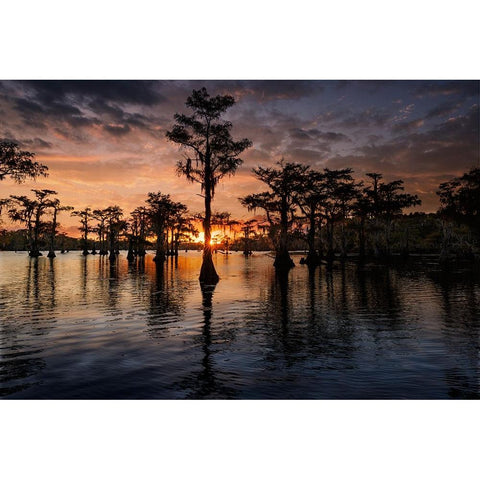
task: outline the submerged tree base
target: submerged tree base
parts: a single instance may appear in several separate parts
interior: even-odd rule
[[[43,256],[43,254],[38,250],[33,250],[29,252],[29,256],[35,258],[40,257],[38,256]]]
[[[287,251],[286,253],[277,253],[276,256],[274,263],[274,267],[279,271],[287,271],[294,267],[296,265],[295,264]]]
[[[199,279],[200,283],[207,285],[214,285],[219,282],[219,277],[215,269],[211,255],[206,255],[203,259]]]
[[[320,265],[321,261],[320,257],[317,253],[316,251],[309,251],[304,263],[310,267],[316,267],[316,266]]]
[[[50,251],[49,252],[47,256],[49,258],[55,258],[56,256],[55,252],[52,250]]]
[[[161,263],[165,262],[166,258],[165,254],[161,254],[157,253],[153,259],[153,261],[157,263]]]

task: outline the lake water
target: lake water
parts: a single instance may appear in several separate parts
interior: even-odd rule
[[[339,265],[328,271],[324,265],[311,273],[306,266],[298,265],[284,279],[276,277],[270,256],[260,252],[247,259],[240,253],[214,255],[221,280],[215,288],[202,291],[197,279],[201,262],[201,252],[181,253],[177,261],[171,258],[159,269],[148,254],[144,262],[128,263],[124,251],[114,265],[99,256],[83,257],[76,251],[51,259],[29,259],[26,253],[0,252],[0,390],[1,398],[66,399],[139,399],[226,398],[249,399],[321,399],[480,398],[480,282],[478,272],[466,270],[442,272],[432,259],[417,259],[407,267]]]

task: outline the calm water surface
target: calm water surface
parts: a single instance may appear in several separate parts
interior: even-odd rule
[[[478,273],[462,269],[443,274],[433,261],[418,259],[407,268],[369,266],[359,269],[355,264],[337,265],[329,272],[323,265],[311,274],[306,266],[297,265],[285,280],[276,277],[271,258],[260,252],[247,259],[240,254],[216,255],[216,267],[222,279],[215,289],[201,290],[197,279],[202,255],[197,252],[182,253],[178,260],[170,259],[158,270],[151,256],[129,265],[123,253],[115,264],[98,256],[83,257],[76,251],[53,259],[29,259],[25,253],[4,252],[0,254],[0,398],[138,398],[266,398],[334,398],[479,398],[480,282]]]

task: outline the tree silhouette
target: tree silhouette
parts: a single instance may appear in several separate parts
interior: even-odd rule
[[[70,211],[74,208],[70,206],[62,206],[59,199],[55,198],[48,201],[48,206],[52,211],[52,219],[50,227],[49,244],[49,249],[48,258],[56,258],[55,249],[55,239],[58,232],[57,229],[58,225],[57,220],[58,213],[64,211]]]
[[[471,169],[460,177],[457,177],[447,182],[441,183],[437,192],[436,192],[440,199],[440,208],[437,212],[442,221],[442,229],[443,237],[440,258],[442,262],[448,259],[452,234],[451,222],[468,226],[478,242],[480,239],[480,168],[476,167]],[[471,256],[471,245],[467,245],[467,253]]]
[[[172,213],[174,204],[168,194],[166,195],[158,192],[156,193],[148,193],[148,198],[146,201],[148,205],[148,213],[150,220],[152,229],[156,237],[156,254],[153,260],[158,263],[164,262],[166,257],[166,231],[169,219]]]
[[[304,193],[298,197],[298,205],[308,221],[308,231],[307,235],[308,253],[305,262],[309,266],[314,267],[320,263],[320,256],[317,252],[315,244],[317,229],[317,225],[321,225],[320,219],[321,215],[321,208],[322,204],[326,199],[324,180],[324,174],[318,171],[309,170],[305,176],[304,183]]]
[[[119,252],[119,242],[121,233],[126,227],[126,223],[123,219],[123,210],[119,206],[115,205],[116,206],[110,206],[105,209],[106,217],[107,235],[109,246],[109,260],[114,262]]]
[[[142,206],[137,208],[131,212],[131,221],[134,226],[134,232],[135,254],[143,258],[146,254],[146,239],[149,227],[148,224],[148,209]]]
[[[219,278],[213,263],[211,244],[211,205],[217,185],[223,177],[234,174],[237,168],[243,162],[238,156],[253,144],[249,139],[234,141],[231,135],[232,124],[227,121],[220,121],[221,116],[231,107],[235,104],[234,98],[229,95],[211,97],[203,87],[201,90],[193,90],[192,95],[187,98],[186,106],[194,111],[192,115],[174,114],[176,123],[171,130],[166,133],[167,138],[171,141],[178,144],[186,150],[185,158],[177,163],[177,171],[180,175],[184,175],[189,181],[199,183],[204,196],[205,214],[203,223],[205,240],[204,244],[203,259],[199,280],[203,283],[214,284],[218,282]]]
[[[171,221],[172,227],[172,244],[173,242],[172,254],[176,257],[178,257],[179,246],[181,238],[184,238],[196,232],[196,230],[192,222],[192,218],[187,215],[188,210],[186,205],[177,201],[175,204],[174,210]]]
[[[250,210],[263,209],[266,213],[270,226],[270,232],[276,248],[276,255],[274,266],[280,270],[287,270],[295,265],[289,254],[289,231],[295,219],[295,209],[298,202],[298,198],[304,190],[304,179],[309,167],[298,163],[286,163],[283,159],[276,163],[279,168],[266,168],[260,167],[252,169],[255,176],[269,187],[270,191],[250,195],[240,198],[241,203]]]
[[[366,230],[367,222],[373,212],[373,206],[368,195],[368,189],[358,190],[356,199],[352,207],[355,217],[358,222],[358,241],[359,259],[363,261],[366,254]]]
[[[244,242],[244,248],[243,253],[246,257],[247,256],[251,255],[252,253],[250,242],[250,236],[252,232],[253,234],[254,229],[257,225],[257,221],[255,219],[251,219],[249,220],[244,222],[241,228],[242,231],[244,236],[243,238]]]
[[[92,217],[97,221],[97,225],[93,230],[97,233],[99,242],[99,255],[108,255],[107,241],[106,237],[107,233],[107,226],[106,224],[109,213],[106,209],[95,209],[92,213]]]
[[[383,226],[383,230],[384,238],[383,243],[377,235],[374,242],[375,251],[376,255],[390,256],[391,234],[394,220],[396,216],[401,215],[404,209],[421,204],[421,200],[415,195],[404,193],[403,180],[397,180],[387,183],[382,182],[383,175],[379,173],[367,173],[367,176],[372,179],[372,184],[364,189],[364,193],[370,204],[369,209],[373,218],[380,224],[380,228],[377,226],[377,232]]]
[[[332,263],[334,256],[334,230],[336,225],[340,223],[342,227],[341,234],[341,253],[345,256],[345,238],[343,228],[343,223],[347,216],[352,203],[356,195],[356,185],[352,176],[352,169],[347,168],[336,170],[324,169],[323,180],[323,184],[325,196],[322,202],[323,215],[325,219],[326,223],[325,227],[327,240],[327,261]]]
[[[20,150],[17,144],[12,142],[0,142],[0,181],[4,180],[7,177],[11,177],[16,183],[22,183],[28,178],[34,179],[40,176],[47,176],[48,167],[33,160],[36,154]]]
[[[473,228],[477,235],[480,233],[480,168],[472,168],[472,169],[461,176],[440,184],[437,194],[439,196],[441,206],[439,210],[439,214],[444,217],[460,223],[464,223]]]
[[[25,196],[17,196],[13,195],[10,197],[12,201],[9,211],[9,215],[11,220],[25,224],[27,231],[27,239],[29,252],[29,256],[34,257],[38,257],[42,255],[39,249],[39,244],[40,236],[43,232],[46,226],[42,219],[46,209],[50,207],[51,199],[47,198],[58,193],[56,191],[45,189],[40,190],[36,189],[32,189],[35,195],[35,199],[30,199]]]
[[[5,204],[8,206],[8,215],[13,222],[17,222],[25,226],[26,244],[28,251],[31,251],[32,245],[34,218],[34,212],[36,204],[35,200],[33,200],[24,195],[22,196],[11,196]]]
[[[82,234],[83,245],[83,249],[82,254],[85,256],[89,254],[88,249],[88,234],[94,231],[94,229],[89,222],[94,218],[92,210],[90,207],[86,207],[84,210],[74,211],[70,214],[73,216],[78,216],[80,219],[81,227],[78,227]]]

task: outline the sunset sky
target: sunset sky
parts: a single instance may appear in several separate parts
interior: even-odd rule
[[[225,118],[233,122],[233,138],[249,138],[254,144],[242,157],[244,162],[235,176],[224,181],[218,188],[214,202],[214,210],[231,212],[235,218],[247,219],[252,216],[237,200],[239,196],[265,189],[251,174],[252,167],[270,165],[281,158],[306,163],[316,168],[353,168],[358,179],[372,171],[384,173],[386,180],[404,179],[407,192],[418,194],[424,203],[418,210],[435,211],[439,205],[435,192],[439,183],[479,164],[480,105],[480,81],[236,81],[0,81],[0,139],[18,142],[22,148],[37,153],[37,159],[49,166],[49,177],[18,186],[8,179],[0,184],[0,198],[14,193],[28,194],[31,188],[50,188],[56,190],[63,203],[79,208],[102,208],[114,204],[120,205],[127,213],[143,203],[148,192],[160,191],[171,194],[174,200],[185,202],[193,213],[203,210],[199,187],[175,175],[175,165],[181,154],[177,146],[166,141],[165,133],[173,124],[174,112],[188,112],[184,102],[192,90],[205,86],[211,95],[228,93],[235,97],[237,104],[231,108]],[[76,233],[77,220],[62,214],[61,222],[69,233]]]

